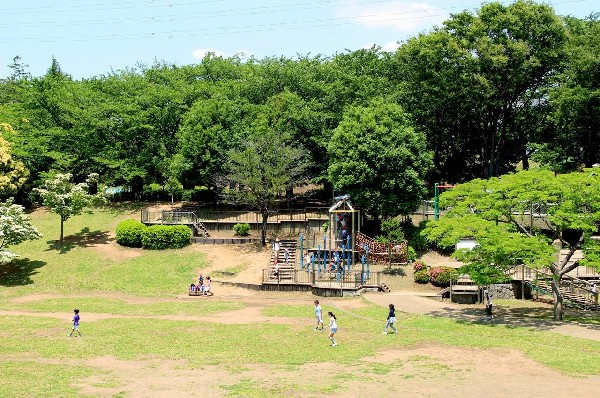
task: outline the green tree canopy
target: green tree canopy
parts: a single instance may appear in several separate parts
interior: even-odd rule
[[[451,16],[442,27],[408,40],[397,52],[397,60],[404,91],[399,99],[407,110],[414,114],[416,125],[426,132],[430,147],[434,149],[437,174],[443,179],[454,181],[464,181],[472,178],[497,176],[513,169],[515,164],[527,155],[527,145],[540,119],[531,117],[530,111],[546,101],[544,97],[545,90],[562,67],[567,34],[564,25],[550,6],[527,0],[520,0],[506,6],[499,2],[484,3],[476,14],[466,11]],[[530,117],[520,117],[525,112]]]
[[[417,209],[426,191],[423,178],[432,166],[432,153],[427,149],[424,135],[415,131],[410,122],[407,115],[399,105],[377,98],[367,107],[352,107],[344,114],[344,118],[334,132],[329,144],[328,151],[330,160],[328,175],[336,190],[350,195],[354,203],[369,213],[387,217],[399,214],[407,214]]]
[[[29,174],[23,163],[14,159],[11,153],[11,147],[8,141],[1,135],[5,133],[14,133],[13,127],[5,123],[0,123],[0,196],[14,195],[18,190],[26,181]]]
[[[440,196],[440,204],[451,209],[437,221],[428,223],[425,233],[429,241],[445,247],[453,246],[460,238],[469,237],[476,239],[479,245],[474,250],[458,253],[467,264],[464,268],[477,283],[486,284],[506,278],[506,271],[517,264],[523,264],[537,269],[545,268],[553,274],[552,286],[555,308],[554,318],[561,321],[563,313],[563,298],[558,286],[564,275],[580,264],[569,262],[575,251],[581,249],[586,255],[587,264],[600,269],[600,262],[597,257],[599,246],[591,236],[597,231],[600,218],[600,169],[587,169],[582,172],[554,176],[553,172],[540,170],[524,171],[487,180],[478,179],[464,184],[460,184]],[[544,210],[544,226],[541,230],[530,222],[529,212],[538,207]],[[557,250],[551,244],[557,238],[569,253],[559,261]],[[564,233],[575,230],[576,239],[567,239]]]

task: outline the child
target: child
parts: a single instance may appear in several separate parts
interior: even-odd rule
[[[67,336],[70,337],[71,337],[76,330],[79,336],[80,338],[81,336],[81,334],[79,330],[79,319],[80,321],[79,311],[78,309],[74,309],[73,326],[71,333]]]
[[[323,330],[322,310],[318,300],[314,300],[315,308],[315,315],[317,324],[315,328],[315,330]]]
[[[389,312],[386,325],[383,334],[388,334],[388,327],[392,328],[394,334],[397,333],[397,329],[395,328],[394,323],[396,323],[395,310],[395,308],[393,304],[389,304]]]
[[[204,286],[202,288],[202,293],[205,297],[206,296],[210,293],[210,295],[214,294],[211,292],[211,280],[210,276],[207,276],[205,282]]]
[[[328,327],[330,330],[329,338],[332,343],[331,346],[332,347],[338,346],[337,345],[335,341],[334,336],[337,331],[337,327],[336,316],[331,312],[327,312],[330,317],[330,321]]]
[[[486,310],[486,314],[488,319],[493,319],[492,310],[492,301],[491,296],[487,288],[486,287],[484,291],[484,295]]]

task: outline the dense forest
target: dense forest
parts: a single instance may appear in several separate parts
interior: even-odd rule
[[[600,15],[581,19],[557,16],[550,6],[520,0],[510,5],[486,3],[476,13],[466,12],[455,14],[441,26],[407,40],[395,53],[376,48],[341,52],[332,56],[305,56],[257,59],[225,58],[209,54],[198,64],[179,66],[160,62],[75,81],[53,58],[45,76],[30,76],[25,61],[17,55],[10,66],[12,74],[0,80],[0,143],[3,197],[15,196],[20,203],[31,203],[33,189],[58,173],[71,173],[76,183],[97,172],[104,187],[124,187],[132,198],[148,198],[160,191],[185,199],[214,201],[224,193],[268,183],[282,192],[313,182],[352,195],[355,203],[372,214],[387,216],[413,211],[429,193],[433,182],[463,182],[478,177],[496,176],[534,164],[560,172],[600,163]]]

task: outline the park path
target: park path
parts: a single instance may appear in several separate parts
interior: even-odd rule
[[[487,321],[485,315],[484,305],[469,305],[459,304],[433,299],[434,295],[417,292],[402,291],[384,294],[380,293],[367,293],[363,296],[370,302],[386,307],[390,304],[394,304],[397,311],[443,317],[474,322],[489,323],[532,328],[539,330],[553,332],[569,336],[600,341],[600,324],[591,324],[572,322],[567,323],[529,317],[519,317],[511,315],[501,307],[494,309],[494,320]]]

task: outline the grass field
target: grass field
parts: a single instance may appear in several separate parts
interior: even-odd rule
[[[207,266],[207,260],[194,248],[160,252],[120,248],[111,243],[110,235],[120,220],[137,217],[137,212],[110,209],[75,217],[65,223],[67,239],[63,247],[53,241],[58,235],[58,216],[40,211],[32,214],[33,223],[44,233],[44,238],[12,248],[23,257],[2,271],[0,282],[0,358],[0,397],[165,396],[177,385],[202,385],[203,378],[210,377],[210,391],[197,391],[198,396],[361,396],[351,387],[366,382],[383,383],[380,392],[393,393],[395,380],[401,378],[407,383],[420,383],[421,379],[467,380],[475,369],[454,366],[431,355],[415,355],[387,360],[373,360],[384,352],[404,351],[426,346],[439,350],[464,350],[468,353],[518,351],[526,358],[559,374],[582,377],[600,375],[600,342],[569,337],[528,328],[473,323],[423,315],[398,314],[401,334],[397,336],[381,335],[383,309],[360,299],[346,299],[324,302],[324,312],[336,311],[340,326],[340,346],[330,349],[325,333],[313,331],[312,308],[310,300],[294,299],[244,300],[218,297],[185,301],[176,299],[199,270]],[[158,374],[173,384],[152,392],[131,385],[127,378],[136,374]],[[81,309],[83,338],[67,338],[74,307]],[[330,364],[325,370],[340,369],[333,377],[306,377],[323,364]],[[247,311],[255,314],[259,322],[240,317]],[[276,382],[264,375],[268,372],[279,375]]]

